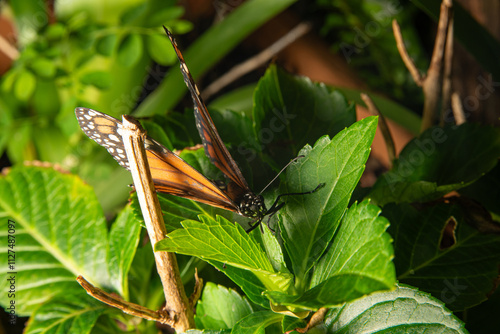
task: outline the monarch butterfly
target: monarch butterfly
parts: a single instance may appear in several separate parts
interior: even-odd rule
[[[218,133],[182,56],[171,33],[164,27],[180,62],[180,68],[187,86],[194,102],[194,111],[197,128],[202,140],[205,152],[210,160],[229,180],[228,184],[223,186],[208,179],[178,156],[153,139],[146,137],[144,142],[148,161],[155,187],[158,192],[165,193],[193,200],[235,212],[243,216],[253,219],[247,232],[258,226],[266,215],[271,215],[280,209],[285,203],[278,204],[281,197],[285,196],[306,194],[314,192],[325,184],[320,184],[314,190],[302,193],[289,193],[279,195],[270,209],[266,208],[262,195],[253,193],[249,187],[239,168],[222,141]],[[105,148],[122,167],[130,170],[121,136],[122,122],[106,114],[87,108],[78,107],[74,110],[80,126],[86,135]]]

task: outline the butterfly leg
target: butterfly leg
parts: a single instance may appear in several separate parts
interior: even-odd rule
[[[246,230],[246,233],[250,233],[252,231],[261,224],[262,220],[262,218],[259,218],[249,223],[250,228]]]
[[[278,205],[278,203],[281,198],[281,197],[290,196],[304,195],[311,194],[317,191],[326,185],[324,184],[326,183],[321,183],[314,189],[306,192],[288,193],[278,195],[278,196],[275,201],[271,207],[266,213],[266,215],[269,214],[273,214],[279,210],[285,204],[283,203],[282,203]]]
[[[274,211],[270,213],[268,218],[266,224],[270,230],[271,231],[274,233],[275,233],[275,230],[270,227],[270,224],[269,224],[272,217],[273,216],[286,204],[284,203],[280,203],[277,207],[273,209]],[[274,207],[274,204],[273,205]],[[262,227],[261,228],[262,230]],[[262,232],[263,234],[263,231]]]

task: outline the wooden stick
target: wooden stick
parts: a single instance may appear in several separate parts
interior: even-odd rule
[[[400,27],[395,18],[392,22],[392,26],[397,48],[404,63],[411,75],[414,81],[420,88],[423,84],[424,78],[409,55],[404,44],[404,40],[401,32]]]
[[[257,68],[271,59],[275,55],[303,35],[310,31],[311,27],[309,23],[300,23],[281,38],[255,56],[238,65],[234,66],[231,70],[212,83],[202,92],[202,96],[205,100],[230,83],[247,73]]]
[[[422,87],[424,95],[424,104],[421,128],[421,132],[432,126],[440,109],[439,107],[442,90],[442,75],[444,63],[445,46],[452,37],[453,32],[449,33],[450,24],[454,21],[450,19],[452,15],[452,0],[443,0],[441,4],[441,9],[437,33],[430,65],[425,76],[421,76],[415,65],[409,56],[404,44],[401,32],[399,26],[395,20],[393,22],[393,28],[398,50],[405,64],[417,85]]]
[[[378,125],[383,136],[386,144],[387,149],[390,162],[391,166],[395,159],[396,153],[395,149],[395,145],[384,115],[380,112],[370,97],[366,94],[362,93],[361,97],[367,106],[368,111],[373,115],[378,116],[380,121]]]
[[[153,311],[147,308],[134,303],[128,302],[115,295],[106,292],[94,286],[86,280],[82,276],[78,276],[77,279],[78,283],[86,290],[89,295],[102,302],[111,306],[119,309],[128,314],[146,319],[147,320],[155,321],[172,326],[174,325],[174,319],[169,318],[165,312],[159,311]]]
[[[446,111],[452,108],[451,98],[452,92],[452,78],[453,52],[453,48],[454,44],[453,37],[454,33],[453,22],[453,12],[450,12],[449,22],[446,39],[446,45],[444,55],[443,83],[442,90],[442,101],[440,122],[440,126],[444,126],[445,119],[446,115]]]
[[[296,328],[285,333],[286,334],[288,334],[294,331],[296,331],[299,333],[305,333],[309,331],[312,328],[318,325],[323,322],[325,316],[328,310],[328,308],[321,308],[313,314],[305,328]]]
[[[453,113],[456,125],[458,125],[462,124],[466,122],[466,119],[461,100],[459,94],[455,91],[451,96],[451,106]]]
[[[2,36],[0,36],[0,52],[4,53],[8,58],[12,60],[16,60],[19,56],[20,54],[18,50],[12,45]]]
[[[160,206],[155,190],[146,156],[144,145],[144,141],[145,133],[138,122],[130,116],[124,115],[123,120],[122,137],[139,202],[151,243],[154,251],[154,245],[159,241],[165,238],[166,231]],[[184,332],[189,329],[195,327],[193,309],[185,293],[180,276],[175,254],[167,252],[154,252],[157,270],[163,285],[166,301],[166,305],[164,309],[169,319],[174,319],[173,327],[178,332]]]
[[[438,28],[432,56],[431,61],[423,87],[424,97],[425,95],[423,114],[421,128],[421,132],[434,125],[435,121],[440,109],[439,106],[441,96],[442,80],[442,72],[444,64],[444,60],[445,46],[447,41],[452,5],[451,0],[443,0],[441,4],[440,16],[438,24]]]

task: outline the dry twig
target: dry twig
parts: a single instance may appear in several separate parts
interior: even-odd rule
[[[265,49],[255,56],[232,68],[231,70],[208,86],[202,93],[202,98],[207,99],[225,86],[247,73],[257,68],[271,59],[275,55],[303,35],[310,31],[311,27],[309,23],[301,23],[291,30],[284,36]]]
[[[325,316],[328,310],[328,308],[321,308],[313,314],[305,328],[296,328],[290,331],[286,332],[286,334],[296,331],[300,333],[305,333],[309,331],[312,328],[318,325],[323,322]]]
[[[370,114],[375,116],[379,116],[379,120],[380,120],[378,125],[384,138],[386,145],[390,162],[392,164],[396,156],[395,145],[384,115],[379,111],[370,97],[366,94],[362,93],[361,97],[365,103]]]
[[[444,126],[444,123],[447,112],[452,106],[451,102],[452,88],[452,81],[451,74],[452,70],[453,52],[453,36],[454,32],[453,25],[453,12],[450,12],[449,27],[447,32],[446,43],[444,58],[444,69],[443,78],[442,93],[443,99],[441,109],[440,126]]]
[[[12,45],[2,36],[0,36],[0,52],[4,53],[8,58],[12,60],[16,60],[19,56],[19,51]]]
[[[447,60],[444,55],[448,39],[452,38],[452,32],[449,32],[450,29],[452,9],[452,0],[443,0],[441,4],[441,9],[436,38],[430,65],[425,76],[421,76],[418,70],[406,51],[399,26],[395,20],[393,22],[393,29],[398,49],[405,64],[417,84],[422,87],[424,95],[424,107],[421,128],[421,132],[433,125],[436,117],[440,109],[439,106],[442,90],[442,76],[443,68],[449,65],[444,65],[445,61],[451,61],[451,54]]]
[[[454,92],[451,96],[451,109],[452,109],[456,125],[464,124],[466,120],[465,115],[460,97],[458,93]]]
[[[161,311],[153,311],[145,307],[124,300],[117,296],[108,293],[94,286],[81,276],[77,276],[78,283],[86,290],[89,295],[106,304],[119,309],[128,314],[150,320],[155,321],[172,326],[174,325],[174,320],[169,318],[168,315]]]
[[[146,226],[151,243],[154,250],[154,245],[165,237],[166,231],[161,210],[152,179],[148,163],[144,146],[144,141],[145,133],[138,122],[131,117],[124,115],[123,120],[122,137],[134,183]],[[173,326],[177,332],[182,332],[195,327],[193,311],[185,292],[180,276],[175,254],[167,252],[154,252],[157,270],[163,285],[166,301],[166,305],[164,309],[169,318],[175,320]]]

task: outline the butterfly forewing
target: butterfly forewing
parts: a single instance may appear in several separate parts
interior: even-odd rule
[[[180,67],[186,84],[191,94],[194,104],[194,112],[196,120],[196,125],[202,140],[206,154],[214,165],[222,171],[225,175],[239,186],[242,190],[249,191],[248,185],[236,163],[228,151],[220,137],[201,97],[198,89],[190,73],[182,55],[176,44],[175,40],[169,31],[165,27],[165,30],[172,44],[180,62]]]
[[[179,157],[159,143],[146,136],[145,143],[146,154],[152,177],[157,191],[194,200],[231,211],[239,212],[239,208],[222,190]],[[120,121],[110,116],[88,108],[77,108],[75,112],[81,128],[89,137],[105,148],[121,166],[130,170],[121,135],[122,125]]]

